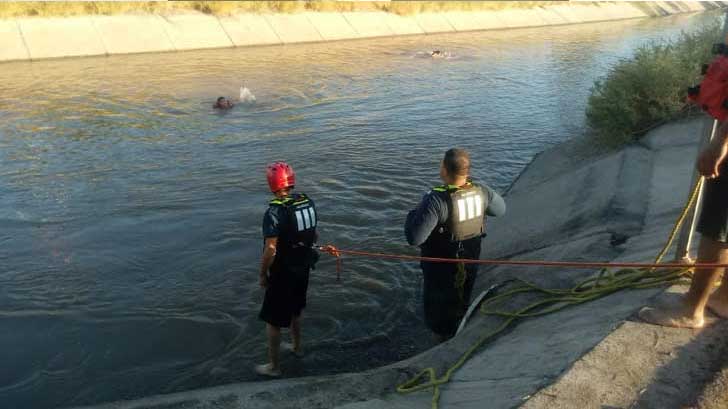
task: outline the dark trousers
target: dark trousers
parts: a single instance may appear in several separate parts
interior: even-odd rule
[[[436,334],[447,337],[453,336],[470,303],[472,292],[478,269],[478,265],[465,265],[466,279],[461,293],[455,284],[457,268],[456,264],[437,263],[421,262],[424,280],[423,289],[423,300],[426,325]]]

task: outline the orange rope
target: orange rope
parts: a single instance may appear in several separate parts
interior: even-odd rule
[[[679,269],[706,268],[728,268],[728,264],[708,263],[694,263],[690,264],[676,263],[647,263],[625,262],[587,262],[565,261],[523,260],[474,259],[465,259],[441,258],[403,255],[339,249],[332,245],[328,245],[318,247],[319,250],[337,258],[337,279],[339,279],[342,268],[342,259],[341,255],[347,255],[387,259],[392,259],[414,261],[424,261],[440,263],[454,263],[496,265],[533,266],[556,267],[593,268],[610,268],[614,267],[625,268],[656,268]]]

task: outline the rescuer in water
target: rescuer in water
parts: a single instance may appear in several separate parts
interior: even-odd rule
[[[478,259],[480,255],[482,238],[485,234],[485,217],[505,215],[506,207],[504,199],[488,186],[475,184],[469,180],[470,158],[466,150],[454,148],[447,151],[440,165],[440,177],[445,184],[435,187],[423,197],[417,208],[409,212],[405,225],[405,235],[409,244],[420,246],[422,257]],[[424,278],[423,300],[426,324],[433,331],[438,342],[445,341],[454,335],[460,321],[468,307],[478,268],[476,264],[422,262],[421,266]]]
[[[267,167],[267,180],[271,191],[275,196],[269,203],[269,207],[263,218],[264,247],[260,271],[260,284],[265,290],[264,300],[259,316],[266,324],[269,363],[256,366],[255,371],[261,375],[276,377],[281,375],[279,357],[281,327],[289,327],[293,344],[283,344],[284,348],[290,350],[298,357],[302,357],[301,334],[301,314],[306,305],[306,297],[310,269],[314,267],[319,255],[312,247],[317,237],[316,227],[318,221],[314,202],[303,193],[293,193],[295,182],[295,175],[292,168],[284,162],[276,162]]]

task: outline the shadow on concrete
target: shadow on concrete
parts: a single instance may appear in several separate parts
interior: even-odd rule
[[[695,408],[696,403],[701,400],[705,390],[720,374],[722,369],[728,367],[728,321],[721,320],[701,330],[695,330],[697,333],[690,342],[669,353],[671,360],[656,371],[652,381],[644,390],[640,391],[640,396],[629,409],[672,409]],[[715,407],[728,407],[728,396],[719,397],[724,402]]]

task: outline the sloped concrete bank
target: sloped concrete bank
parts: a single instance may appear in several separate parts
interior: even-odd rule
[[[521,259],[650,261],[661,247],[687,196],[702,120],[691,120],[666,125],[650,132],[643,141],[616,152],[591,152],[589,158],[566,167],[557,160],[564,145],[553,148],[536,159],[507,195],[510,210],[505,218],[492,220],[484,247],[484,257],[507,257]],[[441,408],[509,408],[538,403],[540,389],[566,381],[578,362],[599,351],[601,344],[626,328],[624,322],[653,297],[661,293],[661,289],[621,291],[598,300],[538,318],[523,320],[476,353],[442,390]],[[396,394],[394,387],[425,367],[434,367],[440,374],[481,336],[499,325],[500,319],[476,315],[462,334],[448,342],[405,361],[360,373],[237,384],[96,406],[97,409],[129,409],[336,408],[341,409],[430,408],[431,393],[426,391],[405,395]],[[563,288],[592,275],[594,271],[572,269],[497,267],[482,272],[475,288],[481,290],[495,283],[519,277],[547,287]],[[563,403],[564,408],[603,408],[599,393],[584,400]],[[598,382],[606,390],[615,377],[579,377],[582,382],[574,387],[589,388]],[[601,355],[605,367],[626,357],[618,357],[619,351],[611,349]],[[691,337],[684,334],[673,338],[675,347]],[[720,394],[722,385],[718,377],[711,387]],[[634,388],[615,389],[624,394],[630,394]],[[692,356],[706,358],[720,351]],[[640,356],[643,349],[634,349],[632,356]],[[665,364],[666,357],[650,361]],[[660,351],[671,350],[667,343]],[[545,404],[537,407],[558,407]]]
[[[598,2],[561,4],[525,9],[514,8],[495,11],[475,11],[424,13],[405,16],[384,12],[307,12],[287,14],[244,14],[221,17],[197,13],[165,15],[149,14],[104,16],[98,15],[47,18],[33,17],[0,20],[0,61],[33,60],[52,58],[193,50],[197,49],[271,45],[409,35],[546,26],[661,16],[683,13],[699,12],[726,6],[723,2],[657,1],[653,2]]]

